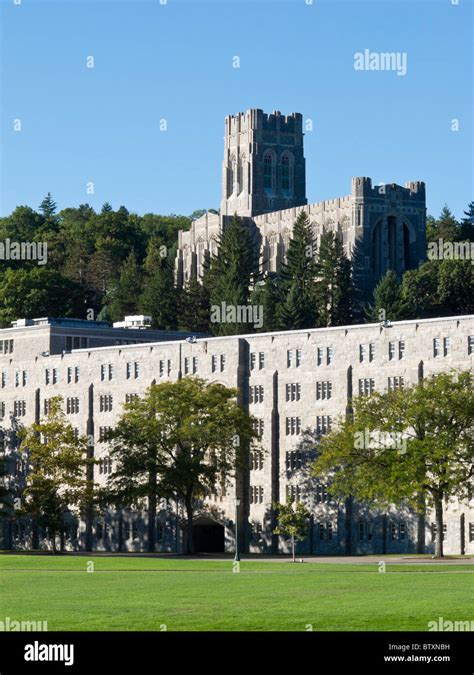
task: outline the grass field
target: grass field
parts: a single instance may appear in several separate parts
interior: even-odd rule
[[[387,565],[385,573],[379,573],[377,564],[294,564],[287,562],[242,562],[239,573],[232,572],[232,561],[217,561],[113,557],[97,557],[0,555],[0,620],[47,620],[49,630],[99,631],[104,630],[163,630],[163,625],[170,631],[197,630],[304,631],[310,623],[315,631],[336,630],[366,631],[427,630],[429,621],[439,619],[458,621],[472,619],[472,591],[474,587],[474,565]],[[87,572],[88,560],[94,563],[94,573]]]

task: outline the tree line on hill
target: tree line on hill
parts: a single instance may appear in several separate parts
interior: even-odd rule
[[[418,268],[405,272],[401,278],[389,271],[380,281],[369,304],[361,303],[353,281],[351,266],[338,236],[330,232],[323,234],[318,248],[307,214],[303,211],[295,222],[285,261],[279,273],[260,274],[258,245],[251,231],[236,216],[220,235],[216,255],[206,257],[202,279],[191,278],[182,290],[175,287],[174,270],[178,230],[188,230],[192,219],[203,212],[197,211],[189,217],[181,216],[135,215],[122,206],[116,212],[106,202],[99,213],[86,204],[56,212],[56,205],[49,192],[37,211],[25,206],[17,207],[9,216],[0,219],[0,241],[48,242],[47,265],[39,265],[33,260],[0,260],[0,326],[6,327],[16,318],[50,315],[116,321],[127,315],[141,313],[151,315],[154,329],[178,329],[217,335],[338,325],[381,319],[382,315],[391,320],[469,313],[474,311],[473,296],[474,269],[469,259],[429,259]],[[462,221],[457,221],[446,206],[439,217],[427,219],[427,242],[474,242],[474,202],[470,202]],[[223,304],[236,307],[251,306],[262,309],[263,322],[242,324],[236,321],[213,321],[211,308]]]

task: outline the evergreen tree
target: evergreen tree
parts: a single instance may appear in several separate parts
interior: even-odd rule
[[[42,213],[45,219],[49,219],[53,216],[57,209],[57,205],[54,201],[50,192],[48,192],[46,196],[41,203],[39,207],[40,212]]]
[[[134,253],[130,253],[128,257],[121,268],[119,281],[111,293],[111,300],[109,306],[110,314],[113,321],[122,320],[125,316],[136,314],[138,307],[138,300],[142,284],[142,275]]]
[[[339,236],[332,232],[327,232],[322,235],[316,266],[317,272],[316,295],[316,306],[319,326],[333,326],[350,324],[352,316],[352,292],[351,263],[345,254],[342,242]]]
[[[148,253],[144,266],[146,275],[143,292],[140,299],[140,307],[145,314],[152,315],[152,327],[156,329],[169,330],[175,329],[177,324],[177,294],[174,285],[174,278],[173,257],[170,253],[164,256],[159,241],[155,239],[150,242]]]
[[[461,224],[461,240],[468,240],[473,243],[474,239],[474,201],[471,201],[468,206],[468,210],[464,212],[465,218],[462,219]]]
[[[101,212],[102,214],[109,213],[113,211],[113,209],[110,203],[109,202],[105,202],[102,207]]]
[[[440,262],[438,275],[437,298],[439,305],[445,310],[441,313],[448,315],[469,314],[474,313],[474,297],[473,293],[474,283],[474,266],[471,260],[444,260]]]
[[[206,287],[193,277],[188,282],[182,290],[179,296],[179,326],[181,330],[186,330],[196,332],[209,332],[210,316],[210,303],[209,294]]]
[[[427,241],[435,241],[442,239],[447,242],[457,241],[460,239],[461,231],[460,225],[446,204],[444,205],[439,218],[436,220],[430,217],[427,220]]]
[[[316,269],[314,257],[316,245],[311,224],[308,216],[304,210],[298,216],[294,224],[292,236],[289,244],[285,262],[282,266],[280,274],[280,298],[276,312],[279,326],[284,329],[292,329],[313,327],[315,320],[314,294]]]
[[[211,306],[220,306],[223,302],[228,307],[246,306],[249,302],[250,288],[253,284],[258,274],[258,260],[259,254],[257,241],[246,225],[235,215],[228,226],[224,228],[219,238],[217,255],[209,260],[208,269],[204,271],[205,286],[209,289]],[[216,334],[235,334],[253,329],[246,324],[221,320],[220,322],[214,324],[213,328]]]
[[[258,282],[252,293],[251,301],[254,306],[258,306],[262,308],[263,320],[263,326],[256,331],[263,332],[273,331],[278,329],[277,309],[279,300],[279,281],[276,276],[268,274],[263,281]]]
[[[402,291],[401,282],[394,270],[388,270],[378,283],[373,292],[373,306],[371,307],[370,318],[375,321],[382,321],[386,319],[392,321],[399,320],[404,318],[404,305],[402,297]]]

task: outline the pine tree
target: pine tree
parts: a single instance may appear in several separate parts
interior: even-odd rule
[[[319,326],[333,326],[350,324],[352,317],[352,291],[351,264],[344,251],[343,245],[339,236],[332,232],[327,232],[322,235],[317,262],[316,304]]]
[[[258,306],[262,308],[263,320],[263,326],[256,331],[263,332],[273,331],[278,329],[277,309],[280,295],[278,277],[269,274],[261,281],[257,283],[251,297],[251,302],[254,306]]]
[[[122,265],[119,280],[115,287],[111,293],[111,301],[109,305],[110,314],[113,321],[122,320],[125,316],[136,314],[138,307],[138,299],[142,284],[142,274],[137,262],[135,254],[132,252]]]
[[[153,329],[170,330],[176,329],[177,321],[177,294],[174,284],[173,260],[172,251],[165,256],[161,254],[160,242],[154,238],[150,243],[144,266],[146,273],[143,292],[140,298],[140,307],[145,314],[151,315]]]
[[[246,306],[249,302],[250,288],[254,283],[258,274],[258,258],[259,254],[257,240],[246,225],[235,215],[228,226],[224,228],[219,238],[217,255],[209,260],[204,272],[204,282],[210,293],[211,305],[220,306],[223,302],[228,307]],[[235,334],[253,329],[247,324],[222,321],[214,325],[214,331],[218,334]]]
[[[109,202],[105,202],[102,207],[101,212],[102,214],[107,213],[109,213],[113,211],[113,209],[110,203]]]
[[[471,201],[468,205],[468,210],[463,212],[465,216],[461,222],[461,240],[468,240],[473,243],[474,239],[474,201]]]
[[[401,286],[401,282],[394,270],[388,270],[378,283],[373,292],[373,304],[370,314],[370,318],[375,321],[382,321],[386,319],[391,321],[403,319],[403,303]]]
[[[210,302],[208,289],[195,278],[191,278],[181,292],[179,298],[179,326],[181,330],[186,330],[194,332],[209,332],[210,314]]]
[[[298,216],[293,228],[293,233],[289,245],[285,262],[282,266],[280,274],[280,298],[276,312],[279,325],[284,329],[294,329],[314,326],[315,318],[315,309],[313,300],[316,268],[314,257],[316,246],[312,227],[308,216],[304,210]]]
[[[447,242],[451,242],[458,241],[460,238],[461,230],[460,225],[446,204],[445,204],[441,212],[440,217],[436,220],[429,216],[427,220],[427,241],[437,241],[438,239],[442,239]]]
[[[49,219],[53,216],[57,209],[57,205],[54,201],[50,192],[48,192],[46,196],[40,204],[39,209],[43,215],[45,219]]]

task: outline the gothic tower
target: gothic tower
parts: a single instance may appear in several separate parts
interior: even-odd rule
[[[249,217],[307,204],[305,185],[305,162],[303,146],[302,116],[299,112],[283,117],[278,110],[266,115],[261,109],[251,109],[246,112],[225,117],[224,158],[222,168],[222,184],[221,217],[231,216],[235,213],[241,216]]]

